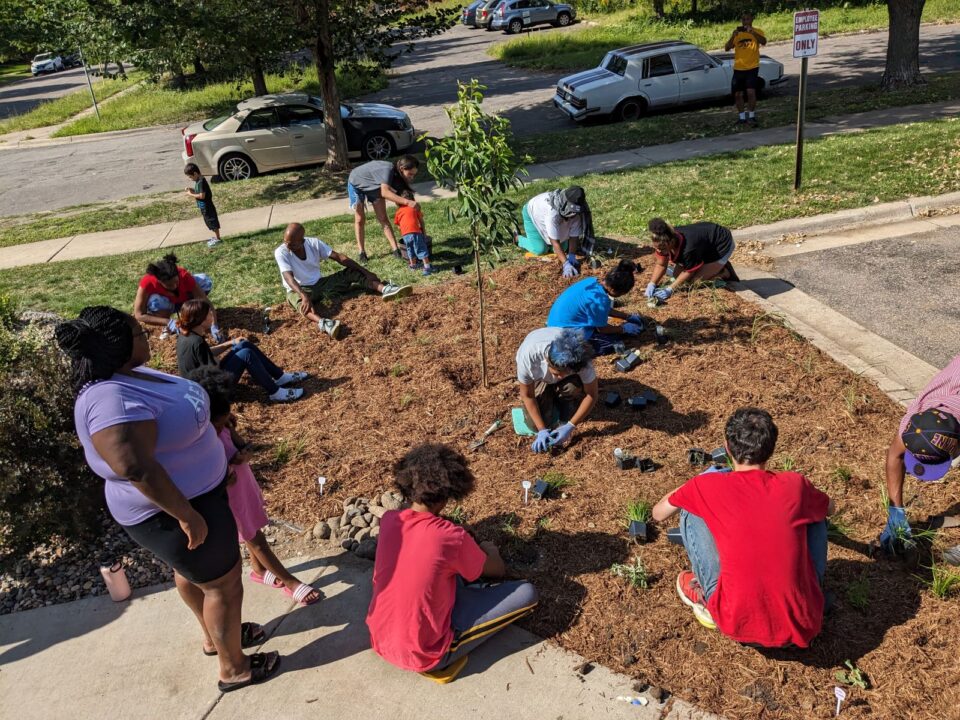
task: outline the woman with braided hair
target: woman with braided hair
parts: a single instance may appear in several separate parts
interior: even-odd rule
[[[201,624],[204,654],[219,656],[219,690],[226,692],[266,680],[277,671],[280,658],[276,652],[244,655],[242,648],[262,644],[266,634],[256,623],[241,623],[242,587],[236,525],[226,498],[227,459],[210,420],[210,401],[205,391],[196,383],[144,367],[151,355],[146,332],[132,316],[108,306],[84,307],[77,319],[57,325],[56,342],[69,358],[76,401],[74,412],[78,436],[91,469],[104,480],[108,510],[132,539],[172,567],[179,594]]]

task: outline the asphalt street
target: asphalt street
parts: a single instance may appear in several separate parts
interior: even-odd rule
[[[82,67],[68,70],[29,78],[3,87],[0,91],[0,118],[5,118],[26,113],[42,102],[49,101],[87,86]]]
[[[937,367],[943,367],[960,352],[960,276],[955,272],[960,259],[960,228],[954,227],[900,237],[777,258],[775,274],[792,283],[801,290],[905,350]]]
[[[164,190],[179,189],[183,184],[180,156],[181,140],[178,128],[165,127],[54,146],[0,150],[0,215],[22,214]],[[509,68],[485,54],[490,44],[506,39],[506,35],[458,26],[439,37],[420,43],[414,53],[400,57],[387,89],[362,99],[396,105],[409,113],[417,130],[440,135],[449,128],[444,110],[456,100],[456,81],[475,77],[488,86],[486,106],[509,117],[517,134],[544,132],[572,127],[572,123],[552,106],[553,89],[560,74]],[[822,39],[819,56],[811,61],[811,89],[876,82],[884,67],[886,32]],[[926,73],[960,68],[960,35],[954,26],[924,26],[921,30],[921,64]],[[770,45],[765,53],[786,63],[788,73],[797,73],[798,61],[791,60],[791,44]],[[565,30],[549,28],[537,32],[577,32],[577,26]],[[72,74],[63,73],[46,78],[50,81]],[[43,177],[43,182],[25,182],[27,178]],[[32,87],[29,82],[11,88]],[[796,85],[783,91],[794,92]]]

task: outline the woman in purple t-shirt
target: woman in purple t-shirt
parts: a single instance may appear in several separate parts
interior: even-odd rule
[[[173,567],[176,585],[181,597],[199,620],[204,636],[204,654],[219,656],[219,690],[226,692],[268,679],[277,669],[280,656],[275,652],[244,655],[241,649],[262,643],[266,635],[256,623],[240,623],[242,590],[236,526],[228,504],[225,480],[227,468],[225,453],[210,422],[208,396],[196,383],[143,367],[150,357],[147,333],[132,316],[107,306],[86,307],[75,320],[59,324],[56,329],[56,341],[72,362],[72,382],[77,396],[74,413],[78,435],[91,469],[106,481],[105,494],[110,513],[135,541]]]

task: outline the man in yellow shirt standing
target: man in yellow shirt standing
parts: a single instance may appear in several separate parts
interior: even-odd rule
[[[761,30],[753,26],[753,15],[745,12],[741,18],[742,24],[734,30],[725,47],[725,51],[734,50],[734,67],[733,86],[736,107],[739,114],[737,125],[749,124],[753,127],[757,127],[756,112],[756,93],[759,83],[760,47],[767,44],[767,39]],[[744,95],[746,95],[747,112],[744,111]]]

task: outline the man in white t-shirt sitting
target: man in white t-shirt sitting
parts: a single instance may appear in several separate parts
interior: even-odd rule
[[[302,316],[316,323],[320,330],[335,339],[340,335],[341,321],[322,317],[317,313],[317,304],[346,293],[357,286],[380,294],[385,301],[409,295],[412,291],[411,286],[399,286],[383,282],[374,274],[316,238],[306,237],[303,224],[291,223],[286,227],[283,243],[275,249],[275,259],[280,270],[282,282],[289,302]],[[320,262],[329,259],[343,265],[344,269],[324,277],[320,268]]]
[[[565,189],[545,192],[531,198],[522,208],[524,233],[516,238],[516,243],[530,255],[541,256],[553,253],[561,263],[563,277],[574,277],[579,274],[580,262],[577,258],[578,250],[582,250],[581,243],[593,242],[592,215],[582,187],[572,186]]]
[[[578,424],[586,419],[596,402],[598,395],[598,380],[592,364],[593,348],[580,329],[544,327],[529,333],[518,350],[516,357],[519,392],[524,412],[524,420],[529,430],[537,432],[531,449],[538,453],[547,451],[554,445],[563,446],[569,441]],[[549,429],[559,423],[556,430]]]

